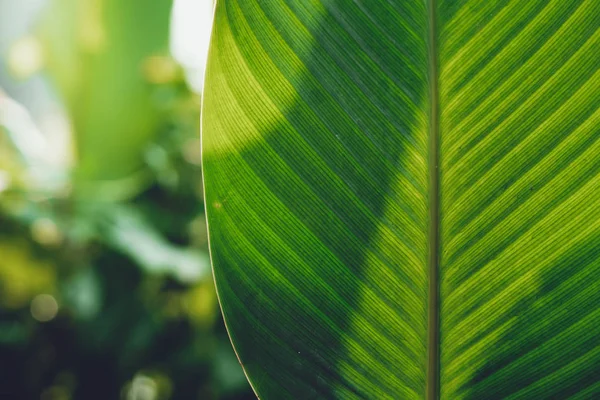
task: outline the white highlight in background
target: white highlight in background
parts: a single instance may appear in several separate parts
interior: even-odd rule
[[[213,14],[213,9],[214,5],[213,0],[175,0],[173,6],[171,17],[170,47],[172,55],[183,67],[186,73],[186,77],[191,88],[199,94],[202,89],[204,72],[208,50]]]

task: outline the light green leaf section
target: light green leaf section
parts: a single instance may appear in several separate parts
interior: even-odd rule
[[[441,379],[442,398],[455,399],[563,399],[575,396],[588,399],[600,397],[600,122],[600,2],[593,0],[534,0],[525,2],[512,0],[481,3],[446,1],[440,4],[439,60],[441,191]]]
[[[75,137],[78,167],[76,190],[91,198],[109,197],[122,180],[128,182],[127,187],[144,185],[147,178],[143,170],[143,155],[141,151],[154,137],[164,119],[153,83],[169,73],[169,65],[154,59],[168,53],[169,16],[172,0],[152,0],[155,4],[149,8],[147,0],[51,0],[38,29],[38,34],[43,45],[49,75],[66,105],[71,116]],[[104,184],[101,193],[87,193],[90,184]]]
[[[203,103],[203,157],[211,252],[217,288],[229,334],[254,390],[263,399],[502,399],[592,399],[600,396],[600,70],[600,4],[595,0],[383,0],[218,0]]]

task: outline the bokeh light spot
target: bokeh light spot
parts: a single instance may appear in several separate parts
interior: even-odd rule
[[[33,299],[31,303],[31,309],[30,309],[32,317],[38,321],[42,322],[46,322],[50,321],[55,318],[59,310],[59,306],[56,300],[52,295],[46,294],[40,294]]]

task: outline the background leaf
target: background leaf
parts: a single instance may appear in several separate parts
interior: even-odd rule
[[[161,0],[150,8],[144,0],[123,1],[113,0],[53,0],[39,29],[39,35],[43,44],[49,71],[57,85],[71,115],[75,133],[78,162],[78,178],[83,185],[87,181],[105,181],[122,179],[138,173],[137,179],[144,179],[139,174],[143,166],[143,154],[140,150],[154,138],[159,123],[165,119],[159,108],[153,84],[169,81],[178,70],[172,62],[164,57],[168,49],[169,16],[171,1]]]

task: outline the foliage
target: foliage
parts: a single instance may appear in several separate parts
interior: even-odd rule
[[[313,398],[576,399],[600,398],[600,123],[599,2],[592,0],[512,0],[269,1],[225,0],[218,3],[207,72],[203,122],[203,156],[210,238],[217,288],[233,343],[256,392],[263,398]]]
[[[65,0],[54,0],[45,11],[33,37],[16,44],[42,50],[46,75],[56,88],[72,125],[73,159],[52,163],[51,133],[38,128],[26,110],[0,91],[0,371],[0,397],[14,399],[240,399],[249,397],[246,381],[229,345],[221,323],[208,260],[199,159],[199,97],[188,89],[180,69],[167,52],[170,1]]]

